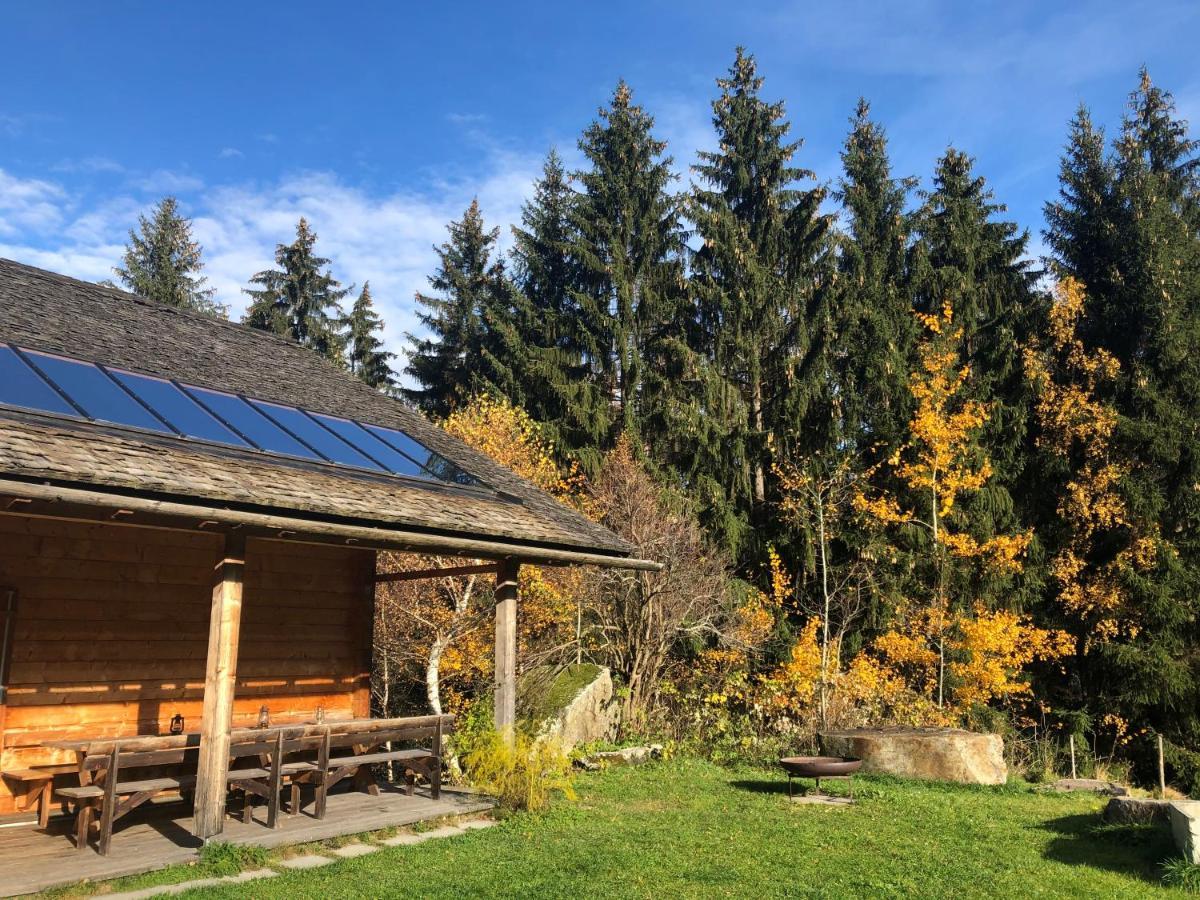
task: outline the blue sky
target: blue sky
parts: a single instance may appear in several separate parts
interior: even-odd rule
[[[252,3],[156,4],[115,2],[6,4],[0,60],[0,255],[96,281],[109,276],[137,214],[168,192],[178,196],[204,245],[210,280],[238,313],[247,277],[269,264],[275,243],[290,239],[297,216],[308,215],[338,276],[348,283],[370,280],[387,319],[389,344],[399,351],[404,330],[413,327],[412,295],[435,264],[431,246],[476,194],[493,224],[512,223],[549,145],[577,163],[576,138],[622,76],[654,116],[685,180],[697,147],[712,147],[709,101],[739,42],[758,57],[766,97],[786,99],[794,134],[806,139],[798,161],[829,183],[839,175],[838,151],[857,97],[864,94],[888,131],[897,172],[927,179],[935,157],[951,143],[969,152],[1015,220],[1032,230],[1037,253],[1043,202],[1053,195],[1067,120],[1082,101],[1100,122],[1115,125],[1143,62],[1157,82],[1174,91],[1182,116],[1200,120],[1200,68],[1195,64],[1200,3],[753,3]]]

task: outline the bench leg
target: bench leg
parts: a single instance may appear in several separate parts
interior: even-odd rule
[[[114,820],[114,808],[116,804],[107,800],[102,804],[100,827],[100,832],[98,844],[98,852],[102,855],[107,855],[111,839]]]
[[[91,800],[80,801],[76,816],[76,851],[81,851],[87,848],[93,813],[93,804]]]
[[[53,781],[44,783],[37,797],[38,807],[38,827],[43,830],[48,827],[48,823],[53,795]]]
[[[293,816],[298,815],[300,808],[300,787],[299,783],[293,780],[290,786],[289,816]]]
[[[322,775],[317,784],[315,806],[315,814],[317,819],[321,819],[325,818],[328,787],[327,775]]]
[[[268,799],[268,818],[267,823],[268,827],[274,829],[280,827],[279,816],[282,789],[281,776],[277,766],[271,777],[269,785],[270,795]]]
[[[416,777],[412,770],[406,769],[404,778],[405,782],[404,793],[409,796],[413,796],[415,791],[415,785]]]
[[[244,824],[252,824],[253,805],[252,794],[248,791],[243,791],[243,811],[242,816]]]
[[[436,757],[431,761],[430,780],[431,798],[436,801],[440,799],[441,789],[441,779],[442,775],[441,768],[441,759]]]

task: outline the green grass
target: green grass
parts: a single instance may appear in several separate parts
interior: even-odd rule
[[[494,829],[379,852],[312,871],[289,873],[254,884],[255,898],[398,897],[579,897],[746,896],[765,897],[936,896],[1105,897],[1190,896],[1185,879],[1176,877],[1179,888],[1163,887],[1164,862],[1177,856],[1167,832],[1145,827],[1118,828],[1098,825],[1102,801],[1089,795],[1037,793],[1026,787],[972,788],[864,778],[856,779],[858,805],[842,809],[789,804],[780,775],[751,768],[728,769],[693,760],[680,759],[638,769],[617,769],[581,778],[579,801],[558,803],[548,813],[512,815]],[[206,897],[245,897],[244,886],[188,894]]]

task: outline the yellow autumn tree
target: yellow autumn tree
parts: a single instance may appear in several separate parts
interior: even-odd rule
[[[962,499],[986,485],[993,474],[990,461],[978,445],[978,436],[989,414],[989,406],[965,395],[971,369],[960,363],[962,330],[954,325],[951,305],[947,301],[939,314],[919,315],[925,334],[920,347],[920,364],[909,380],[917,408],[909,425],[909,439],[883,463],[891,469],[892,482],[901,486],[892,492],[857,490],[853,506],[887,529],[912,525],[927,533],[926,569],[930,574],[921,596],[908,597],[897,607],[895,627],[875,640],[872,650],[919,693],[934,698],[937,710],[947,709],[947,672],[959,681],[975,669],[948,669],[951,654],[974,655],[961,641],[972,615],[978,615],[970,598],[949,596],[948,569],[951,564],[982,566],[996,573],[1017,573],[1030,537],[1028,533],[1000,534],[981,540],[962,527],[955,512]],[[987,692],[962,685],[959,692],[976,698]]]
[[[492,681],[494,648],[490,629],[493,583],[489,575],[469,575],[382,585],[377,599],[376,650],[385,693],[403,669],[409,683],[423,683],[426,702],[434,712],[461,707],[463,699],[485,687]],[[480,396],[454,411],[443,424],[445,430],[584,514],[590,512],[585,480],[576,468],[562,470],[555,461],[552,445],[541,436],[536,424],[524,411],[503,400]],[[580,641],[580,570],[572,568],[545,569],[523,565],[520,578],[519,654],[523,662],[532,665],[556,656],[571,658]],[[468,564],[470,560],[406,554],[384,554],[380,566],[388,571],[419,570]]]
[[[1077,333],[1086,298],[1082,285],[1070,277],[1059,282],[1049,317],[1048,346],[1035,345],[1024,352],[1025,371],[1037,394],[1036,412],[1040,429],[1037,444],[1069,472],[1057,505],[1060,522],[1067,532],[1050,564],[1050,572],[1058,587],[1059,601],[1068,614],[1081,624],[1085,650],[1094,642],[1107,642],[1118,636],[1135,637],[1139,629],[1136,612],[1123,585],[1129,573],[1152,568],[1160,551],[1156,534],[1139,534],[1119,490],[1119,483],[1129,470],[1128,463],[1112,458],[1112,437],[1118,421],[1114,407],[1100,399],[1100,390],[1116,381],[1120,368],[1118,360],[1102,348],[1087,349]],[[1101,546],[1114,544],[1116,534],[1119,551],[1105,553]]]

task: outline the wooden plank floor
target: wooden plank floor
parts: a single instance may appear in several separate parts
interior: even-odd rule
[[[143,872],[195,859],[200,844],[191,832],[190,810],[179,802],[142,806],[117,823],[108,857],[99,855],[92,848],[77,853],[71,835],[71,820],[64,816],[52,817],[48,831],[39,831],[33,821],[6,822],[0,825],[0,896],[12,896],[88,879],[94,881]],[[356,792],[330,794],[326,817],[321,821],[313,818],[311,797],[306,791],[299,816],[281,815],[282,826],[272,831],[265,826],[265,805],[255,805],[253,823],[242,824],[240,801],[234,803],[219,840],[270,847],[314,841],[439,818],[485,811],[493,804],[476,795],[444,789],[438,802],[433,800],[420,787],[411,798],[390,785],[382,785],[378,797]]]

